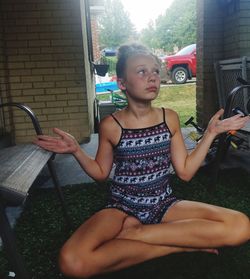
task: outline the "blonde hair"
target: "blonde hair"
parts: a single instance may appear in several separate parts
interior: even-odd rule
[[[146,47],[140,44],[135,43],[131,43],[133,44],[122,45],[118,50],[117,58],[116,71],[117,78],[125,78],[126,65],[128,58],[135,56],[142,55],[151,56],[156,60],[157,64],[161,65],[161,62],[156,55],[155,55]]]

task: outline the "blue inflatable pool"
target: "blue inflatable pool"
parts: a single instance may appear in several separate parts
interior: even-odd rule
[[[119,90],[118,85],[117,87],[117,82],[103,82],[105,83],[100,83],[95,85],[96,91],[96,93],[107,92],[110,90],[115,91],[115,90]]]

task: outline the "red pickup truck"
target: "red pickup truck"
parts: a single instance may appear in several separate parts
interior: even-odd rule
[[[192,44],[192,45],[187,46],[182,49],[174,55],[164,57],[163,60],[165,67],[165,74],[164,73],[162,77],[163,81],[165,79],[164,74],[165,75],[172,80],[172,82],[177,84],[181,84],[185,83],[188,79],[192,79],[192,77],[196,77],[196,44]]]

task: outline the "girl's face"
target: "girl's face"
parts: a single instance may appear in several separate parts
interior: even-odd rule
[[[118,84],[122,90],[126,90],[127,97],[130,98],[142,101],[149,101],[153,100],[157,97],[160,87],[160,66],[155,59],[155,58],[149,55],[140,55],[131,57],[127,60],[126,67],[125,78],[118,80]]]

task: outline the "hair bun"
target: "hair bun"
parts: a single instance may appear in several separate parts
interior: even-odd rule
[[[123,56],[128,56],[136,54],[151,54],[151,53],[145,46],[135,43],[127,45],[123,45],[119,47],[117,55],[118,59]]]
[[[161,63],[157,56],[154,55],[148,48],[143,45],[136,43],[130,43],[132,44],[127,44],[120,46],[117,52],[117,56],[116,73],[118,78],[124,78],[125,74],[126,65],[128,58],[140,55],[152,56],[160,66]]]

